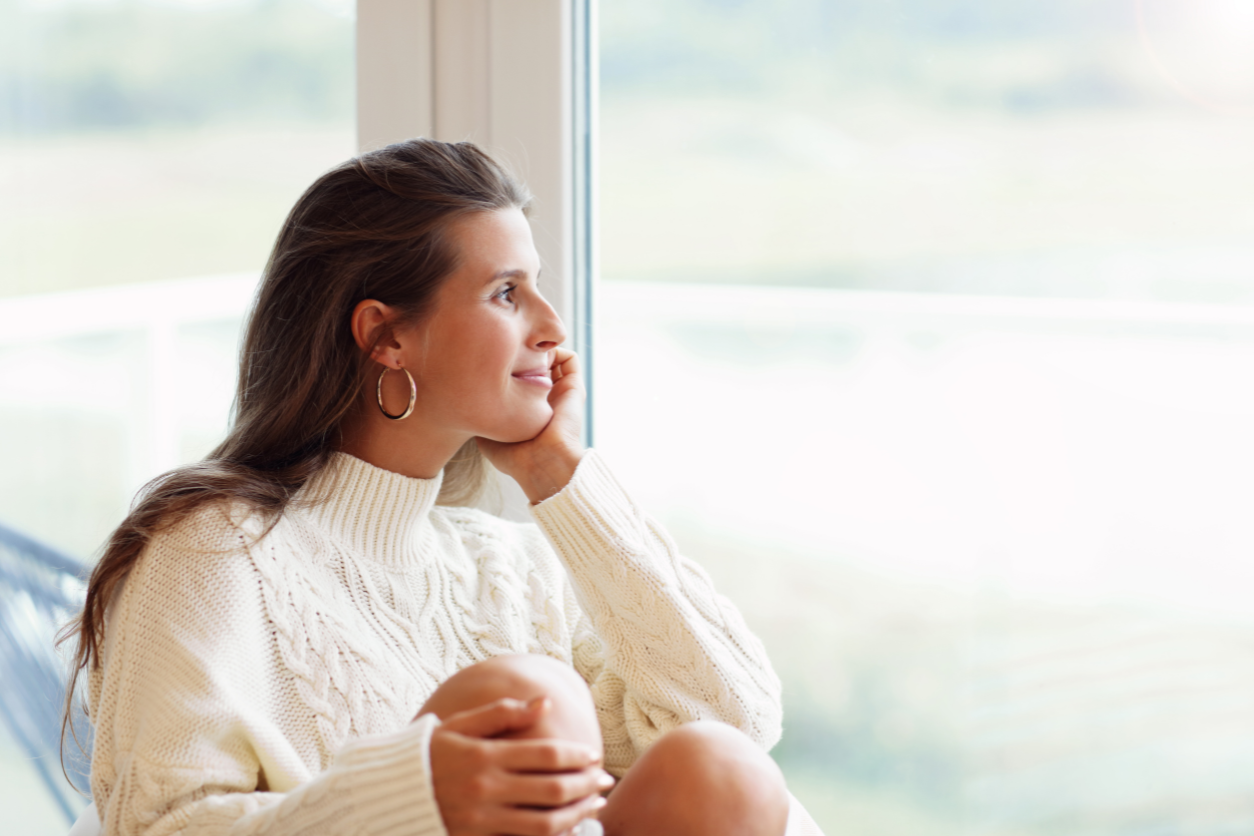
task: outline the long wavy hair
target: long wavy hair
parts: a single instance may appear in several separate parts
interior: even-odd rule
[[[110,536],[91,574],[82,612],[62,629],[58,644],[76,638],[62,730],[65,735],[80,673],[99,668],[108,603],[153,536],[184,519],[206,503],[221,500],[241,502],[265,515],[272,527],[297,491],[327,465],[338,441],[340,426],[359,396],[371,361],[355,342],[350,329],[351,311],[364,299],[377,299],[399,311],[398,323],[413,323],[431,311],[437,289],[456,266],[457,255],[446,234],[451,222],[471,214],[507,208],[527,209],[532,201],[527,189],[473,144],[414,139],[366,153],[324,174],[301,196],[284,223],[262,277],[246,327],[231,426],[225,439],[204,460],[163,474],[144,486],[127,517]],[[447,465],[438,503],[449,505],[473,503],[483,486],[488,467],[472,439]]]

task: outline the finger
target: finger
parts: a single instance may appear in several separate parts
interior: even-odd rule
[[[547,808],[563,807],[599,794],[613,786],[613,779],[604,771],[588,769],[577,773],[563,773],[551,775],[522,775],[512,776],[504,781],[501,790],[501,800],[508,804]]]
[[[499,818],[502,825],[492,832],[501,832],[523,836],[547,836],[565,831],[573,828],[585,819],[594,817],[599,810],[605,806],[606,800],[598,795],[559,809],[538,811],[515,808],[506,810]]]
[[[579,373],[580,368],[579,357],[575,352],[561,348],[556,348],[554,351],[554,357],[551,367],[554,371],[559,373],[563,376]]]
[[[563,363],[570,353],[567,349],[555,348],[549,362],[549,367],[550,377],[554,384],[558,382],[565,376],[565,371],[563,368]]]
[[[512,731],[524,730],[534,725],[549,708],[550,702],[547,697],[540,696],[528,702],[510,698],[504,698],[477,708],[451,715],[442,722],[441,728],[475,738],[486,738]]]
[[[496,753],[499,766],[507,771],[517,773],[540,772],[572,772],[598,765],[601,760],[600,753],[586,745],[564,740],[550,739],[501,741]]]
[[[573,392],[582,393],[583,387],[580,372],[580,362],[578,357],[572,354],[560,366],[556,366],[553,375],[554,385],[550,393],[550,401],[565,397]]]

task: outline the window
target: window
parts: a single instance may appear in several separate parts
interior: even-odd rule
[[[83,561],[90,560],[144,482],[171,467],[203,456],[222,436],[232,399],[239,324],[280,223],[298,195],[318,174],[354,153],[353,5],[341,0],[9,0],[0,6],[0,393],[0,520]],[[4,735],[0,742],[0,806],[14,833],[63,833],[67,826],[21,755]]]
[[[5,469],[0,479],[0,515],[32,535],[85,559],[95,551],[144,481],[175,464],[201,457],[222,435],[231,396],[237,325],[280,223],[297,196],[319,173],[354,153],[352,6],[335,0],[172,0],[134,3],[115,0],[14,1],[0,9],[5,65],[0,81],[0,163],[5,183],[0,195],[0,310],[6,325],[0,340],[0,421]]]
[[[987,833],[1240,832],[1254,825],[1252,614],[1248,601],[1254,496],[1254,156],[1254,20],[1246,3],[1167,0],[1124,2],[605,0],[600,5],[600,244],[597,341],[597,443],[691,555],[702,561],[765,638],[785,682],[786,733],[776,753],[798,795],[829,833]]]

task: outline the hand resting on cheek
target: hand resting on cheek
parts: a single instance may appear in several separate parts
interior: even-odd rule
[[[533,505],[537,504],[559,492],[570,480],[584,452],[582,437],[583,413],[586,397],[578,356],[573,352],[559,347],[554,349],[550,370],[553,385],[547,400],[554,413],[546,426],[533,439],[511,443],[504,443],[479,437],[477,441],[479,448],[496,468],[517,481]]]

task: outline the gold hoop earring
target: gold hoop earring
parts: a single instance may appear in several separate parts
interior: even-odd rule
[[[376,390],[378,406],[383,415],[390,420],[402,420],[410,416],[414,411],[417,393],[416,383],[410,373],[402,367],[398,370],[404,372],[408,380],[410,391],[408,404],[403,413],[396,415],[388,413],[384,406],[382,388],[384,376],[393,369],[384,367],[378,379]]]

